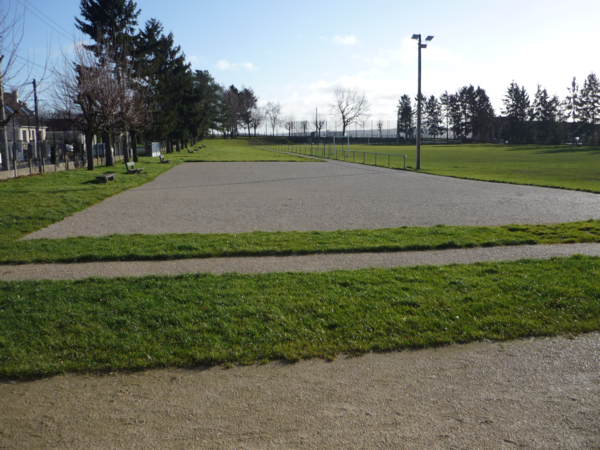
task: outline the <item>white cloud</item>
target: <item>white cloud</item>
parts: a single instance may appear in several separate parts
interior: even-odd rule
[[[333,42],[337,44],[346,45],[352,45],[360,43],[354,35],[344,36],[335,35],[334,37],[333,35]]]
[[[223,71],[227,70],[236,71],[240,69],[240,68],[252,71],[260,69],[256,66],[255,66],[250,62],[230,63],[225,60],[219,60],[216,65],[218,69]]]
[[[232,65],[228,62],[224,60],[221,60],[217,62],[217,68],[220,70],[232,70]]]
[[[373,60],[373,63],[377,66],[389,66],[390,64],[390,62],[388,60],[375,57]]]

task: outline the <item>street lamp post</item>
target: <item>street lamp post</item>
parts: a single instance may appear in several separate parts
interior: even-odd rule
[[[422,113],[421,98],[421,48],[427,48],[427,44],[435,37],[433,36],[427,36],[424,43],[422,43],[421,34],[413,34],[412,39],[417,40],[418,42],[418,84],[417,107],[417,128],[416,147],[417,151],[416,170],[420,170],[421,150],[421,117]]]

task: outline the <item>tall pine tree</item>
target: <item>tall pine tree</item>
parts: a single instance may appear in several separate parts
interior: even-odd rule
[[[600,81],[596,75],[592,72],[585,80],[581,90],[580,101],[580,119],[585,123],[586,133],[585,142],[594,145],[596,141],[595,140],[596,123],[600,120]]]
[[[503,100],[504,106],[503,114],[506,114],[507,125],[503,130],[503,137],[513,143],[526,143],[530,140],[529,119],[530,121],[531,103],[529,97],[524,87],[520,87],[513,81],[512,81]]]

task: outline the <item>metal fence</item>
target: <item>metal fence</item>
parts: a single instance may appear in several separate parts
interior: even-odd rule
[[[273,145],[259,145],[256,147],[272,150],[294,153],[309,156],[320,157],[320,158],[337,160],[385,167],[387,162],[387,168],[398,168],[401,166],[395,163],[392,167],[392,162],[396,162],[402,158],[402,168],[406,170],[406,161],[407,155],[400,154],[380,153],[374,152],[356,151],[342,148],[338,149],[335,145],[328,144],[321,146],[299,146],[283,144]]]
[[[76,148],[63,142],[46,140],[39,142],[36,149],[35,142],[28,143],[19,141],[8,143],[8,161],[0,163],[0,179],[11,178],[46,172],[56,172],[81,168],[87,166],[87,155],[83,148]],[[94,146],[93,151],[94,161],[96,165],[106,164],[106,157],[102,144]],[[123,159],[123,145],[116,142],[113,148],[114,161]]]

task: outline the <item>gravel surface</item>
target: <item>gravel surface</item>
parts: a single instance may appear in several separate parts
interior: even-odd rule
[[[101,376],[62,376],[30,382],[0,381],[0,448],[196,448],[200,449],[335,448],[402,448],[421,449],[473,448],[600,449],[600,334],[593,333],[571,340],[560,338],[527,340],[505,343],[480,343],[436,349],[375,354],[349,359],[342,356],[330,363],[315,359],[294,364],[276,363],[246,367],[163,370]],[[181,164],[144,186],[117,195],[26,238],[61,238],[82,235],[239,232],[294,230],[326,230],[439,225],[495,225],[513,223],[551,223],[600,218],[600,196],[572,191],[470,181],[328,161],[324,163],[211,163]],[[206,259],[176,261],[0,266],[0,279],[75,279],[92,275],[106,277],[197,272],[229,272],[312,271],[540,258],[578,253],[600,256],[599,244],[574,244],[415,252]]]
[[[141,187],[121,193],[49,227],[30,234],[27,238],[64,238],[74,236],[101,236],[113,234],[212,233],[236,233],[254,231],[369,229],[406,226],[461,225],[497,225],[515,223],[556,223],[600,218],[600,195],[573,191],[457,179],[334,161],[315,163],[289,162],[253,163],[191,163],[181,164]]]
[[[182,370],[156,370],[137,373],[100,376],[62,376],[31,382],[0,382],[0,448],[11,449],[150,448],[173,449],[456,449],[600,449],[600,334],[593,333],[570,340],[563,338],[533,339],[504,343],[479,343],[435,349],[374,354],[349,359],[342,356],[331,362],[312,360],[291,364],[278,362],[257,366]]]
[[[414,252],[336,254],[271,257],[239,257],[195,259],[164,261],[105,262],[66,264],[0,265],[0,280],[24,280],[47,279],[59,280],[84,278],[94,276],[111,278],[126,276],[171,275],[200,272],[218,274],[230,272],[245,273],[291,272],[309,272],[376,267],[389,268],[387,267],[422,265],[435,265],[489,261],[515,260],[525,258],[549,258],[554,256],[565,257],[575,254],[600,256],[600,244],[563,244],[559,245],[535,245]]]

